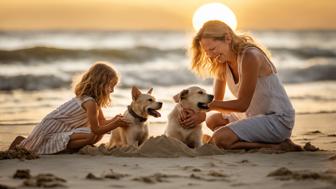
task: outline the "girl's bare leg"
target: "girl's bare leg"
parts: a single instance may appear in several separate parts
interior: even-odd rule
[[[67,149],[73,150],[74,149],[78,149],[83,147],[87,145],[94,144],[96,137],[97,136],[91,133],[90,134],[82,133],[75,133],[70,136],[70,140],[67,146]]]

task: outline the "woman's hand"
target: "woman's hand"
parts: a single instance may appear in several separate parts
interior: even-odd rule
[[[212,102],[208,104],[209,110],[210,111],[214,111],[212,110],[218,111],[220,110],[219,106],[220,108],[220,102],[222,101],[216,100],[212,101]]]
[[[204,121],[205,121],[206,114],[204,112],[200,112],[196,113],[194,110],[190,109],[182,108],[179,115],[179,122],[182,127],[186,129],[194,128],[194,127],[198,125]]]

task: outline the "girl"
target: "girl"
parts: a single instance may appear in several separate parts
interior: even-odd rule
[[[294,124],[295,112],[291,103],[277,75],[277,71],[270,59],[266,50],[257,45],[251,36],[245,35],[237,35],[226,23],[219,21],[207,21],[193,39],[192,46],[192,68],[198,75],[205,76],[211,75],[214,79],[214,94],[215,98],[213,102],[209,104],[209,109],[219,112],[208,117],[206,121],[208,127],[214,131],[211,141],[221,148],[231,149],[271,148],[291,151],[302,149],[289,140]],[[206,115],[194,115],[186,110],[181,115],[181,124],[185,127],[191,127],[204,120]],[[223,99],[225,92],[226,84],[237,99],[224,102]]]
[[[94,144],[100,140],[104,134],[118,127],[127,127],[128,123],[120,114],[110,120],[106,120],[104,116],[101,108],[110,105],[111,100],[110,95],[114,90],[114,88],[118,82],[118,76],[116,72],[109,64],[98,62],[93,65],[88,71],[84,73],[80,80],[75,86],[74,92],[76,96],[59,107],[50,113],[37,125],[29,136],[25,139],[19,136],[15,139],[10,148],[14,148],[16,145],[37,153],[38,154],[53,154],[64,151],[75,151],[85,146]]]

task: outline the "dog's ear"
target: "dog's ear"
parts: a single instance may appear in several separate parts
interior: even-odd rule
[[[153,88],[150,88],[148,92],[147,93],[147,94],[151,94],[153,90]]]
[[[137,87],[133,86],[132,89],[132,99],[135,101],[139,96],[140,94],[141,96],[141,92]]]
[[[184,89],[185,90],[183,90],[179,93],[175,95],[174,96],[173,98],[176,103],[180,103],[179,102],[187,97],[189,91]]]

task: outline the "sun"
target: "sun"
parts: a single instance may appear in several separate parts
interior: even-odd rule
[[[225,22],[232,30],[236,30],[237,26],[237,21],[236,17],[234,13],[230,8],[225,5],[221,3],[208,3],[210,4],[205,4],[201,6],[194,12],[192,20],[193,26],[196,31],[197,31],[202,27],[204,23],[210,20],[217,20]]]

